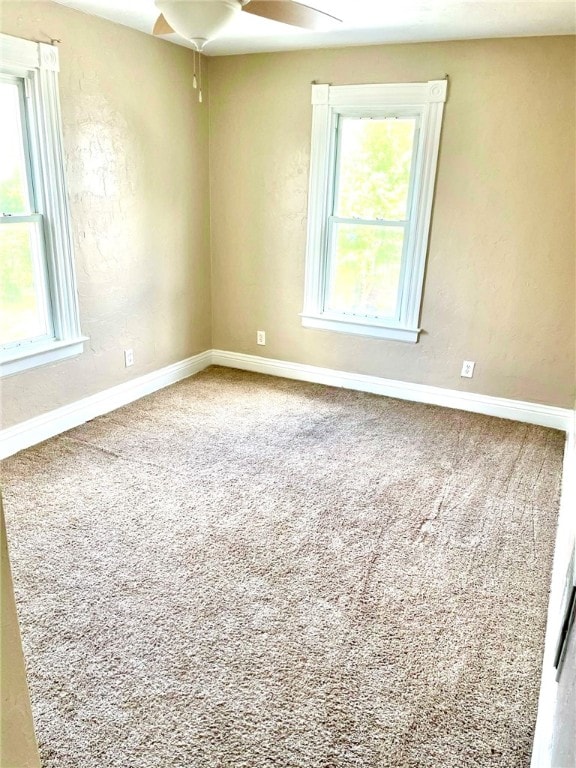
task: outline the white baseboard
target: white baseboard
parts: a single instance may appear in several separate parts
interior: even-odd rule
[[[362,391],[411,401],[437,405],[551,427],[567,431],[573,429],[574,411],[557,407],[482,395],[352,373],[221,350],[208,350],[185,360],[129,381],[0,431],[0,458],[4,458],[153,392],[195,374],[212,364],[225,366],[293,379]]]
[[[330,369],[220,350],[212,350],[212,364],[257,372],[277,376],[363,391],[400,399],[436,405],[489,415],[569,431],[573,422],[574,410],[509,399],[458,391],[427,385],[411,383]]]
[[[0,458],[4,458],[79,425],[102,414],[107,413],[162,388],[186,378],[202,370],[211,364],[211,350],[204,352],[95,394],[0,431]]]

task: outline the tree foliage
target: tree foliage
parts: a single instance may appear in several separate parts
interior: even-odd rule
[[[407,215],[410,174],[414,135],[414,121],[409,119],[365,120],[344,119],[341,128],[340,172],[335,212],[337,217],[370,220],[404,221]],[[364,315],[391,316],[395,311],[403,245],[404,229],[400,226],[363,224],[359,220],[359,224],[335,224],[333,234],[333,261],[328,302],[329,308]]]
[[[29,231],[28,225],[19,223],[5,223],[0,226],[0,344],[27,338],[38,333],[39,318]]]
[[[9,177],[0,180],[0,214],[21,214],[26,212],[26,208],[24,192],[25,187],[20,169],[15,168]]]

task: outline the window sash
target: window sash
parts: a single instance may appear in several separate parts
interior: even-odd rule
[[[31,253],[36,299],[43,318],[46,329],[46,333],[36,335],[0,344],[0,351],[14,350],[27,345],[47,342],[55,339],[53,316],[51,309],[51,297],[50,284],[46,254],[44,231],[44,221],[42,215],[38,214],[21,215],[0,216],[0,227],[15,225],[22,223],[32,224],[34,233],[31,245]]]
[[[328,217],[328,223],[345,224],[355,224],[392,227],[406,227],[410,221],[409,219],[398,219],[394,220],[382,219],[370,219],[359,217],[341,217],[333,215]]]
[[[25,189],[26,197],[25,206],[30,213],[4,214],[0,210],[0,227],[21,224],[32,224],[34,233],[30,245],[36,301],[46,329],[46,333],[36,335],[0,344],[0,351],[14,350],[27,345],[46,342],[55,339],[47,254],[45,242],[45,224],[43,215],[38,212],[31,148],[32,136],[31,115],[28,107],[30,86],[30,79],[1,73],[0,81],[17,86],[19,99],[19,121],[22,155],[24,161]]]
[[[348,109],[335,112],[336,149],[331,161],[334,165],[331,180],[331,187],[329,191],[329,198],[331,202],[331,215],[335,217],[339,206],[339,199],[341,188],[341,174],[343,150],[343,122],[344,118],[366,121],[376,120],[381,121],[414,120],[414,131],[409,176],[409,186],[406,207],[406,221],[410,220],[413,207],[414,177],[416,155],[419,145],[419,139],[421,119],[421,110],[402,110],[386,108],[373,109],[356,109],[352,111]],[[376,221],[383,221],[384,217],[373,220]]]
[[[369,319],[389,322],[400,323],[402,286],[403,275],[408,239],[409,221],[392,221],[365,219],[354,217],[350,218],[344,217],[330,216],[328,221],[326,250],[321,309],[322,313],[329,313],[333,317]],[[399,279],[396,291],[395,314],[379,314],[357,312],[352,309],[335,311],[329,309],[329,297],[333,283],[336,267],[336,240],[335,233],[339,224],[347,224],[361,226],[369,226],[383,229],[394,228],[403,230],[403,239]]]
[[[0,72],[0,82],[16,86],[18,90],[19,102],[19,125],[21,137],[21,148],[23,152],[25,183],[26,202],[27,206],[25,210],[13,215],[23,215],[38,212],[35,190],[34,177],[31,155],[31,129],[27,93],[29,92],[30,82],[28,77],[20,77]],[[5,211],[0,211],[0,215],[4,215]]]
[[[399,325],[403,318],[407,256],[412,241],[414,213],[415,180],[419,147],[421,116],[421,110],[402,110],[386,108],[373,109],[355,110],[351,115],[350,110],[337,111],[335,117],[336,147],[331,159],[328,196],[331,212],[327,219],[326,233],[323,245],[323,257],[324,267],[322,271],[320,313],[329,313],[334,317],[371,319],[378,322],[387,322]],[[371,219],[360,216],[347,217],[339,216],[335,213],[339,208],[339,197],[341,189],[341,171],[343,159],[342,136],[343,119],[347,117],[362,120],[384,120],[411,119],[415,122],[410,163],[409,180],[405,219],[389,219],[383,218]],[[334,277],[336,240],[334,233],[338,224],[346,224],[401,228],[404,234],[399,279],[396,292],[396,312],[392,314],[366,314],[353,311],[341,310],[336,313],[328,310],[328,298]]]

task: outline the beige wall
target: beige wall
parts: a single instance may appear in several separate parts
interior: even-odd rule
[[[575,38],[531,38],[355,48],[210,58],[211,225],[213,269],[213,345],[217,348],[492,395],[573,407],[575,370]],[[424,332],[418,345],[384,341],[302,328],[298,314],[302,310],[311,116],[310,82],[315,81],[335,84],[416,81],[440,78],[450,74],[449,98],[446,106],[421,324]],[[459,378],[463,359],[478,361],[473,380]],[[267,330],[267,347],[255,346],[256,329]]]
[[[18,622],[9,562],[2,502],[0,497],[0,528],[1,602],[0,645],[0,684],[1,696],[0,719],[0,768],[39,768],[40,763],[34,731]]]
[[[31,3],[10,1],[1,4],[0,30],[7,34],[38,40],[60,39],[60,84],[63,128],[82,325],[83,332],[91,338],[83,356],[4,379],[2,385],[3,426],[8,426],[205,350],[211,346],[208,186],[208,109],[197,103],[192,86],[192,51],[121,26],[47,2]],[[135,366],[124,368],[123,349],[134,348]]]
[[[535,38],[385,46],[214,58],[209,60],[210,103],[198,104],[191,86],[192,52],[143,34],[51,3],[4,2],[1,7],[0,30],[33,39],[60,38],[62,114],[83,331],[90,337],[85,355],[2,380],[2,426],[6,427],[209,348],[214,347],[409,381],[570,407],[574,398],[575,344],[575,47],[573,38]],[[302,328],[298,314],[302,310],[311,113],[310,82],[352,83],[424,80],[441,77],[450,74],[422,314],[423,335],[416,346]],[[478,361],[474,379],[458,376],[463,358]],[[125,370],[122,351],[133,347],[136,365]],[[267,347],[255,346],[256,329],[267,330]]]

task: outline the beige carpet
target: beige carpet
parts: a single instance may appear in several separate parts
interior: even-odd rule
[[[564,436],[553,430],[381,397],[216,368],[10,458],[3,467],[8,530],[35,716],[44,768],[417,768],[528,765],[534,728]]]

